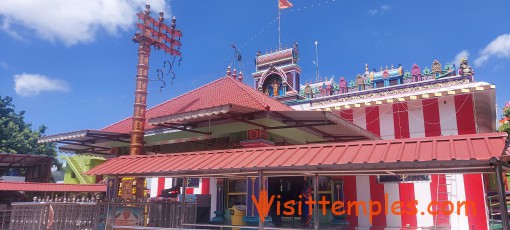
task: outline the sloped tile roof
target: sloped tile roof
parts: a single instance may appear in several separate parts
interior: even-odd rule
[[[151,108],[146,110],[146,122],[145,129],[148,130],[155,128],[148,123],[149,119],[164,116],[177,114],[229,104],[242,106],[252,108],[258,110],[264,110],[268,109],[272,111],[291,111],[293,109],[245,84],[231,77],[223,77],[219,79],[189,92]],[[102,131],[125,133],[130,133],[132,126],[132,119],[130,117],[102,129]]]

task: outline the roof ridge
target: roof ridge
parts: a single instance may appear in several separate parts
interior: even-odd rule
[[[231,80],[235,82],[236,85],[240,87],[243,91],[247,92],[249,96],[255,100],[261,105],[265,108],[267,106],[268,106],[265,100],[266,99],[273,100],[273,101],[281,104],[282,106],[287,107],[293,110],[292,108],[279,101],[264,94],[255,89],[240,81],[236,80],[232,78]]]
[[[146,114],[147,113],[151,110],[155,109],[177,99],[182,97],[195,91],[210,85],[227,77],[220,77],[220,78],[194,89],[188,91],[178,96],[165,101],[158,104],[146,110]],[[101,129],[102,130],[104,130],[130,119],[132,119],[133,116],[129,116],[129,117],[123,119],[119,121],[109,125]]]

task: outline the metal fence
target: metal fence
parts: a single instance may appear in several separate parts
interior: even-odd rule
[[[164,203],[145,203],[141,204],[147,211],[147,221],[145,226],[150,227],[156,227],[175,228],[180,227],[181,220],[180,219],[181,213],[181,202],[172,202],[168,203]],[[196,223],[196,219],[197,207],[196,203],[186,203],[184,212],[185,212],[183,223],[191,224]]]
[[[11,214],[11,210],[0,210],[0,230],[5,230],[9,229],[9,226]]]
[[[85,202],[81,203],[73,202],[21,202],[19,203],[12,203],[12,208],[9,213],[10,220],[0,222],[0,226],[7,226],[12,230],[24,229],[37,230],[65,230],[69,229],[84,230],[100,230],[114,226],[116,227],[127,226],[125,222],[116,220],[122,219],[124,210],[128,209],[132,210],[137,209],[139,213],[133,213],[141,221],[133,222],[135,226],[175,228],[181,226],[181,202],[175,202],[153,203],[154,202],[121,203],[117,204],[115,210],[115,223],[113,223],[112,216],[114,210],[112,205],[105,203]],[[186,223],[191,224],[196,223],[196,203],[186,203],[185,208],[185,217],[182,223]],[[6,227],[0,229],[8,229]]]
[[[32,203],[28,202],[23,202],[21,203],[13,203],[12,206],[10,225],[9,229],[13,230],[18,229],[29,229],[33,230],[44,229],[51,229],[55,230],[68,229],[86,230],[98,228],[100,214],[104,213],[104,206],[99,204],[90,202],[82,203],[76,203],[54,202],[49,203],[43,202],[42,203],[36,202]]]

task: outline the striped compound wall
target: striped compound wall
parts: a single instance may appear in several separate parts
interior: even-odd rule
[[[417,211],[416,215],[395,215],[390,212],[374,216],[371,225],[367,215],[349,215],[348,220],[352,225],[366,228],[379,226],[394,227],[408,226],[415,227],[423,227],[448,224],[454,229],[474,229],[478,230],[488,229],[484,195],[484,191],[482,175],[478,174],[432,175],[431,182],[403,183],[377,183],[377,176],[344,176],[344,188],[345,202],[352,201],[378,201],[384,205],[386,201],[391,204],[396,201],[408,202],[418,200]],[[469,134],[476,133],[476,129],[472,94],[465,94],[446,97],[405,102],[337,111],[342,117],[380,136],[384,139],[392,139]],[[456,204],[459,201],[472,201],[477,208],[476,214],[470,213],[466,216],[463,210],[459,216],[456,212],[448,216],[444,215],[431,215],[427,210],[428,204],[432,201],[442,201],[449,200]],[[453,185],[444,186],[447,181]],[[387,200],[384,195],[388,194]]]

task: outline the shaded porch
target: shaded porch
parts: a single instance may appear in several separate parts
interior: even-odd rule
[[[313,178],[314,188],[318,187],[318,177],[326,175],[392,175],[455,174],[479,174],[496,173],[499,191],[498,197],[501,213],[508,213],[504,185],[502,175],[504,171],[509,171],[509,153],[507,149],[506,134],[498,133],[463,135],[443,137],[406,139],[398,140],[367,141],[340,143],[318,144],[230,150],[137,156],[124,156],[112,159],[86,173],[93,175],[108,175],[118,177],[173,177],[185,179],[199,177],[226,178],[256,178],[290,176],[308,176]],[[508,222],[508,215],[501,215],[504,230],[509,229]],[[262,180],[258,180],[258,191],[265,189]],[[314,189],[313,200],[319,200],[317,189]],[[320,227],[319,221],[313,221],[315,230]],[[319,217],[318,209],[314,209],[314,216]],[[264,223],[259,221],[259,229],[264,228]],[[185,183],[182,190],[185,191]]]

